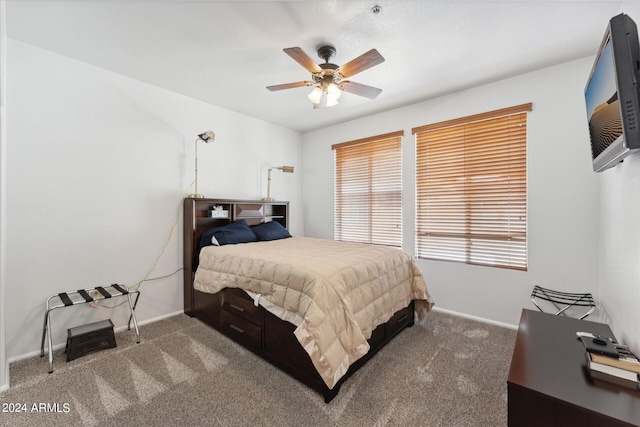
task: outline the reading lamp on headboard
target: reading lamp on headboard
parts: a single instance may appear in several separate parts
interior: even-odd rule
[[[279,170],[285,173],[293,173],[294,171],[294,167],[292,166],[280,166],[276,167],[272,167],[268,169],[268,179],[267,196],[261,200],[265,201],[271,201],[275,200],[270,196],[271,174],[271,171],[274,169]]]
[[[215,140],[215,135],[213,131],[209,130],[205,132],[200,134],[199,134],[195,141],[195,189],[194,194],[187,195],[190,198],[202,198],[205,196],[198,193],[198,153],[197,149],[198,145],[198,141],[201,140],[206,143],[211,142]]]

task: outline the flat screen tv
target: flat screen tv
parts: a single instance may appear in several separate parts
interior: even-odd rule
[[[617,165],[627,156],[640,149],[639,105],[640,73],[640,48],[636,24],[628,15],[620,14],[610,20],[590,74],[585,90],[585,97],[594,171],[599,172]]]

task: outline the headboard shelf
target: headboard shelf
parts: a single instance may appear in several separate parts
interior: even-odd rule
[[[201,198],[185,198],[183,207],[184,241],[183,245],[184,285],[184,313],[194,316],[193,281],[198,263],[197,250],[203,232],[210,228],[221,226],[243,219],[250,225],[255,225],[263,222],[276,221],[288,229],[288,222],[289,202],[282,201],[241,200],[231,199]],[[210,217],[209,211],[214,210],[214,206],[220,206],[229,213],[225,216]]]

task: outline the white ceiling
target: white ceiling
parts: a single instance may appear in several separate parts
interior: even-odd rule
[[[515,0],[477,1],[435,0],[382,0],[360,1],[334,0],[301,1],[85,0],[7,0],[7,36],[126,76],[231,110],[299,131],[304,132],[424,100],[525,72],[595,54],[609,19],[631,4],[637,10],[637,1]],[[374,47],[385,57],[385,62],[349,79],[384,89],[374,101],[345,92],[336,107],[314,109],[306,96],[311,88],[304,87],[270,93],[266,86],[311,79],[310,74],[281,50],[287,47],[300,47],[315,60],[323,62],[316,54],[317,47],[328,43],[336,47],[337,55],[331,62],[341,65]],[[383,8],[379,14],[373,14],[371,8],[377,4]]]

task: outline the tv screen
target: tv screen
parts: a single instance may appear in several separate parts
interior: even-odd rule
[[[585,89],[585,97],[593,163],[593,169],[598,172],[615,166],[630,154],[640,149],[640,130],[637,123],[638,111],[638,88],[640,50],[636,25],[627,15],[621,14],[611,19],[604,36]]]
[[[585,91],[585,95],[591,140],[593,157],[596,158],[614,142],[622,139],[622,122],[621,113],[617,91],[615,74],[610,37],[607,37],[604,46],[596,63],[592,77]]]

